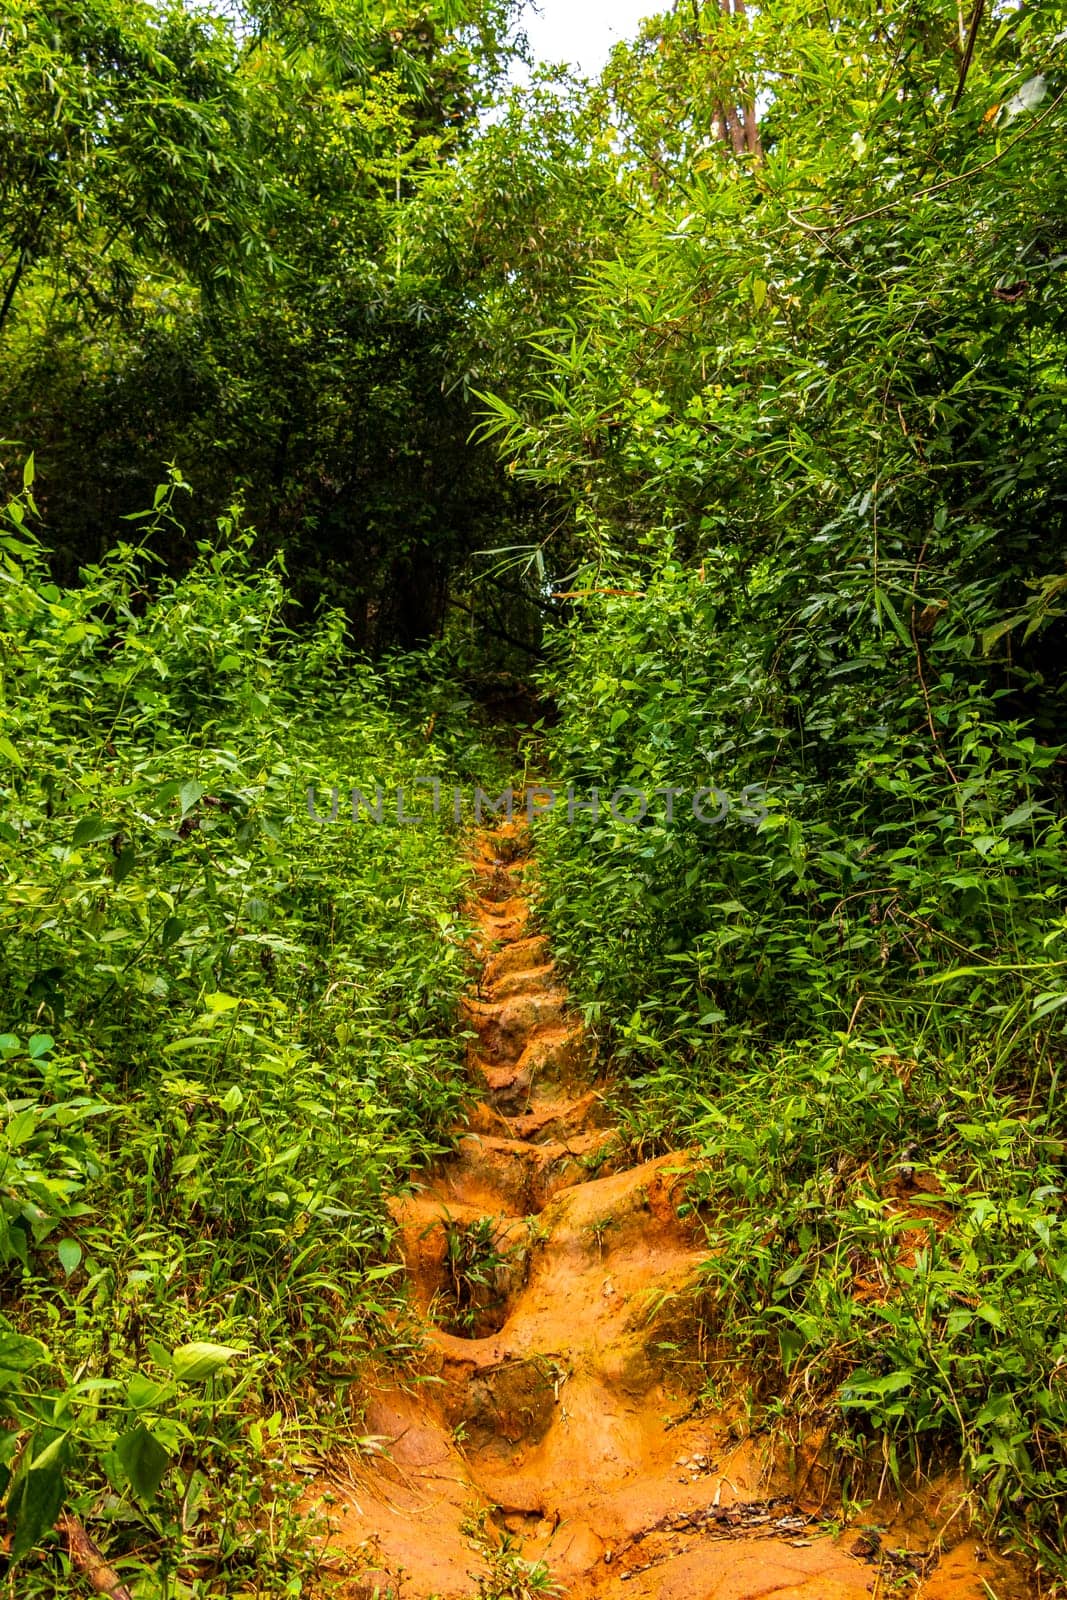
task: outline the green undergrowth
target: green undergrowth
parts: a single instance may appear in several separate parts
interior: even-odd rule
[[[774,619],[772,578],[688,572],[671,563],[615,583],[643,594],[593,600],[556,637],[549,676],[560,717],[547,734],[546,765],[584,801],[599,786],[600,816],[559,804],[538,823],[540,908],[575,998],[625,1076],[628,1134],[637,1153],[690,1144],[702,1154],[696,1192],[710,1221],[707,1283],[726,1355],[758,1375],[754,1400],[764,1416],[828,1420],[849,1492],[962,1460],[976,1500],[1002,1534],[1062,1578],[1067,1488],[1067,1229],[1063,1201],[1067,1135],[1060,1086],[1065,1051],[1064,824],[1055,777],[1062,750],[1017,718],[972,639],[984,619],[977,601],[919,651],[857,613],[849,633]],[[678,787],[670,822],[661,796],[636,826],[612,818],[606,799],[623,784],[645,792]],[[691,791],[714,783],[730,800],[720,823],[704,827],[692,816]],[[862,662],[864,691],[843,687],[849,653]],[[793,687],[796,656],[809,660]]]
[[[484,770],[473,706],[433,657],[372,668],[347,653],[339,615],[296,634],[283,569],[249,564],[249,537],[229,518],[184,576],[158,577],[148,550],[174,516],[178,481],[161,491],[154,511],[71,589],[52,584],[33,526],[31,476],[0,531],[0,1087],[0,1480],[9,1532],[9,1579],[19,1594],[70,1593],[67,1558],[51,1530],[63,1503],[75,1510],[137,1597],[305,1593],[309,1534],[293,1510],[304,1470],[330,1445],[359,1441],[354,1388],[365,1360],[402,1362],[409,1353],[384,1198],[402,1173],[440,1148],[462,1092],[455,1002],[466,978],[460,903],[465,876],[448,807],[416,826],[389,825],[396,787],[419,777],[465,780]],[[384,824],[352,823],[349,796],[355,784],[371,799],[384,787]]]

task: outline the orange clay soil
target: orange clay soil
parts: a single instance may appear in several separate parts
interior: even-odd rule
[[[478,1096],[453,1156],[391,1205],[426,1346],[419,1374],[400,1387],[394,1375],[367,1394],[365,1432],[384,1440],[383,1455],[331,1484],[330,1539],[343,1595],[422,1600],[527,1594],[499,1580],[501,1551],[544,1563],[560,1595],[633,1600],[862,1600],[902,1593],[938,1600],[1015,1600],[1030,1592],[1018,1574],[964,1533],[958,1484],[930,1493],[904,1517],[898,1504],[867,1506],[863,1524],[834,1539],[823,1529],[838,1507],[824,1503],[812,1482],[824,1471],[813,1450],[785,1465],[731,1415],[710,1414],[696,1403],[704,1371],[698,1280],[705,1253],[698,1223],[679,1216],[689,1159],[681,1154],[623,1168],[592,1074],[582,1029],[569,1015],[544,938],[530,933],[522,878],[529,834],[516,823],[479,835],[475,848],[477,946],[484,973],[465,1010],[475,1037],[469,1053],[470,1076]]]

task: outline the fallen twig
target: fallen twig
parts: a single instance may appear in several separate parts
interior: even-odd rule
[[[111,1600],[134,1600],[131,1591],[108,1564],[103,1554],[95,1544],[80,1521],[65,1512],[60,1518],[59,1527],[65,1538],[70,1559],[77,1571],[88,1579],[96,1593],[109,1596]]]

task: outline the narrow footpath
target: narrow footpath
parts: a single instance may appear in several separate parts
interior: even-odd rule
[[[825,1470],[811,1455],[773,1460],[769,1439],[749,1437],[737,1413],[710,1412],[697,1401],[706,1372],[699,1268],[708,1255],[699,1222],[685,1215],[686,1156],[670,1155],[620,1170],[620,1146],[608,1123],[582,1027],[570,1014],[544,938],[530,932],[524,873],[531,836],[518,822],[480,833],[474,855],[480,984],[466,1004],[473,1103],[454,1155],[391,1205],[426,1344],[418,1379],[375,1388],[365,1431],[386,1441],[380,1461],[359,1467],[333,1507],[334,1545],[349,1556],[346,1595],[414,1600],[468,1600],[555,1593],[583,1600],[862,1600],[899,1593],[934,1600],[1004,1600],[1026,1592],[1004,1565],[970,1539],[938,1555],[911,1536],[833,1532]],[[952,1519],[954,1501],[927,1507],[926,1531]],[[883,1520],[872,1507],[862,1520],[873,1526]]]

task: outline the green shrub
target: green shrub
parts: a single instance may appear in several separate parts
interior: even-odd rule
[[[150,548],[157,525],[174,515],[180,479],[161,491],[140,545],[120,543],[71,590],[54,585],[33,535],[32,473],[0,536],[0,995],[0,1221],[2,1477],[16,1558],[45,1593],[52,1578],[29,1557],[55,1521],[63,1496],[106,1516],[118,1554],[204,1593],[220,1567],[282,1592],[308,1559],[298,1518],[286,1518],[286,1459],[360,1436],[349,1393],[365,1360],[402,1360],[411,1350],[383,1195],[446,1141],[462,1083],[454,1006],[466,974],[459,901],[466,872],[452,845],[449,807],[416,828],[351,822],[347,794],[465,770],[478,746],[469,703],[456,687],[401,659],[376,671],[348,654],[334,613],[300,636],[287,629],[284,572],[250,567],[247,536],[229,519],[185,575],[152,580]],[[282,1530],[274,1540],[260,1513],[269,1500]],[[330,823],[332,785],[347,796]]]
[[[894,1472],[960,1456],[992,1509],[1059,1572],[1067,1468],[1063,1330],[1067,1315],[1067,1231],[1061,1202],[1067,1133],[1057,1088],[1064,1060],[1064,824],[1053,779],[1061,752],[1005,713],[992,671],[963,628],[949,629],[925,664],[929,700],[900,688],[915,663],[892,629],[850,638],[864,693],[839,689],[850,658],[832,650],[833,607],[805,628],[804,647],[825,664],[790,688],[791,631],[765,580],[691,573],[668,563],[645,575],[642,597],[593,599],[557,637],[548,682],[562,713],[547,737],[547,764],[560,787],[602,791],[600,816],[559,806],[539,821],[542,911],[577,998],[627,1074],[627,1116],[636,1149],[692,1143],[703,1155],[695,1191],[710,1215],[708,1280],[734,1357],[748,1355],[761,1401],[830,1408],[841,1440],[876,1440]],[[699,826],[686,797],[653,800],[638,827],[615,821],[605,801],[620,786],[652,791],[714,784],[734,802],[718,826]]]

